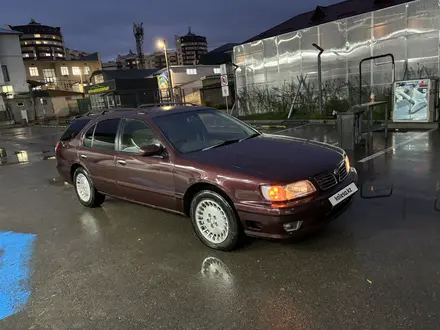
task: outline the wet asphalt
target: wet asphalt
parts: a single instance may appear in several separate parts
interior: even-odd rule
[[[436,199],[440,192],[440,135],[439,131],[391,133],[387,140],[379,133],[374,134],[373,149],[352,154],[352,164],[358,169],[363,187],[348,211],[313,236],[288,242],[249,239],[243,249],[230,253],[223,253],[210,250],[197,240],[188,219],[110,198],[100,209],[86,209],[77,202],[73,189],[59,180],[51,154],[57,139],[63,129],[34,127],[22,129],[0,129],[0,144],[11,156],[20,151],[27,151],[27,162],[20,163],[18,156],[0,167],[0,231],[36,234],[30,265],[29,302],[19,312],[0,321],[1,329],[440,329],[440,212],[435,210]],[[331,126],[308,125],[279,133],[337,143],[337,135]],[[390,151],[369,160],[364,158],[381,150]],[[383,197],[373,199],[375,193]]]

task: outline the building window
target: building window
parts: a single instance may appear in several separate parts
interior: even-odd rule
[[[62,66],[61,69],[61,73],[64,77],[65,76],[69,75],[69,71],[68,67],[64,66]]]
[[[40,38],[42,36],[39,34],[34,34],[35,39],[36,38]]]
[[[94,82],[95,84],[99,84],[104,82],[104,79],[103,74],[99,74],[99,75],[94,76]]]
[[[90,67],[86,66],[84,68],[84,74],[86,75],[90,75]]]
[[[29,68],[30,76],[39,76],[38,68],[36,67],[31,67]]]
[[[56,55],[59,57],[64,57],[64,55],[59,53]]]
[[[55,84],[57,80],[56,76],[55,71],[54,69],[43,69],[43,75],[44,81],[48,83],[52,83]]]
[[[72,67],[72,71],[73,75],[81,75],[81,72],[79,67]]]
[[[214,68],[213,70],[214,74],[221,74],[221,69],[219,68]]]
[[[34,43],[38,44],[41,44],[41,41],[37,41]]]
[[[186,73],[189,75],[197,75],[197,69],[193,68],[195,69],[186,69]]]
[[[23,54],[23,57],[26,58],[30,57],[30,55],[28,54]]]
[[[1,68],[4,79],[5,82],[9,82],[10,80],[10,78],[7,66],[5,65],[1,65]]]
[[[2,86],[2,92],[6,94],[6,98],[8,99],[12,99],[14,95],[14,93],[13,86],[9,86],[11,85],[7,86]]]

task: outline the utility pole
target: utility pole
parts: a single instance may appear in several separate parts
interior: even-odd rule
[[[134,23],[133,24],[133,33],[135,37],[136,43],[137,52],[138,60],[138,69],[144,69],[145,67],[145,61],[143,51],[143,46],[144,34],[143,23],[138,24]]]

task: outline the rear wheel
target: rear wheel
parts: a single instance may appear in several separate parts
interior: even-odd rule
[[[74,184],[76,193],[79,200],[84,206],[93,208],[99,206],[103,203],[105,199],[105,195],[102,194],[97,191],[92,182],[87,171],[81,167],[75,171],[74,176]]]
[[[228,251],[235,249],[239,242],[240,231],[239,230],[238,220],[232,207],[227,200],[217,193],[209,190],[205,190],[196,194],[192,201],[190,211],[190,215],[194,230],[201,241],[209,247],[217,250]]]

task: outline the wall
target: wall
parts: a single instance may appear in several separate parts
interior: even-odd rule
[[[35,110],[32,101],[30,98],[16,98],[11,100],[7,100],[7,105],[11,111],[16,122],[21,122],[21,110],[27,110],[28,118],[29,122],[35,120],[35,112],[36,112],[38,120],[50,119],[54,117],[54,110],[50,98],[42,98],[44,103],[45,104],[41,104],[39,97],[35,101]]]
[[[0,69],[0,85],[12,85],[13,87],[14,93],[21,93],[29,91],[28,86],[26,80],[26,73],[21,52],[19,37],[18,35],[10,34],[0,34],[0,65],[6,65],[9,73],[10,82],[5,82],[2,73]]]
[[[359,15],[290,33],[234,47],[234,63],[239,66],[236,72],[236,87],[238,92],[264,87],[282,87],[285,82],[298,84],[297,79],[300,75],[307,75],[307,81],[317,89],[317,59],[318,51],[311,45],[315,42],[326,50],[322,55],[322,74],[323,82],[339,78],[343,82],[352,82],[355,86],[359,83],[358,67],[361,60],[368,57],[388,53],[395,55],[397,80],[439,75],[439,52],[440,8],[438,0],[419,0],[365,14]],[[390,86],[392,80],[390,59],[383,59],[376,62],[367,62],[363,67],[362,79],[365,85]],[[429,71],[428,75],[421,71]]]
[[[43,69],[54,69],[56,77],[56,83],[53,84],[59,88],[56,89],[67,90],[73,90],[72,85],[76,83],[81,83],[81,79],[84,84],[89,83],[89,79],[94,71],[101,70],[101,62],[97,61],[84,61],[77,60],[73,61],[25,61],[26,74],[28,79],[38,81],[44,82]],[[30,71],[31,67],[38,67],[38,76],[31,76]],[[74,75],[72,67],[79,67],[82,75]],[[67,67],[68,75],[63,75],[61,67]],[[89,67],[90,73],[85,75],[84,71],[84,67]],[[51,82],[47,79],[45,80]]]
[[[189,83],[189,82],[197,80],[203,77],[208,76],[214,75],[214,68],[218,69],[221,67],[217,65],[215,66],[191,66],[171,67],[171,71],[172,81],[173,87],[178,87],[183,84]],[[186,69],[195,69],[197,74],[188,74]]]
[[[79,99],[83,99],[83,97],[81,96],[75,96],[67,97],[61,96],[63,97],[52,97],[51,99],[55,117],[66,117],[71,116],[75,114],[79,114],[79,111],[77,101]]]
[[[202,103],[206,105],[213,106],[225,106],[226,108],[226,98],[222,96],[222,91],[221,87],[208,87],[200,90],[201,98]],[[228,97],[228,105],[229,109],[233,106],[235,99],[234,99],[232,91],[230,91],[230,97]],[[230,88],[231,90],[231,85]]]

